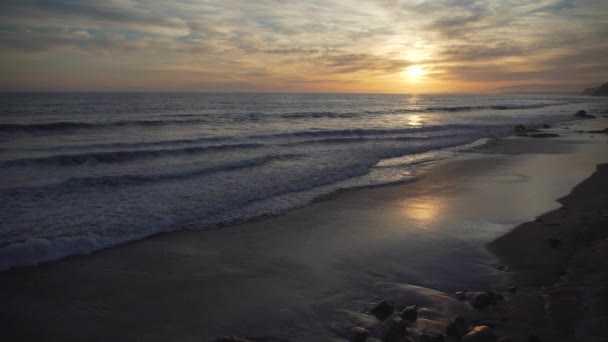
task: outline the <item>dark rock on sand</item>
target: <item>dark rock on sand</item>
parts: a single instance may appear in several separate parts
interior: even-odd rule
[[[369,331],[366,329],[362,327],[355,327],[351,329],[351,337],[350,341],[353,342],[365,342]]]
[[[550,238],[552,239],[548,239],[549,245],[553,248],[557,248],[561,245],[561,241],[560,239]]]
[[[396,317],[389,321],[384,330],[382,336],[382,341],[387,342],[401,342],[403,338],[407,335],[407,331],[408,323],[404,320],[398,317]]]
[[[468,326],[465,319],[459,316],[455,316],[457,317],[452,318],[446,327],[446,336],[451,337],[455,337],[459,338],[463,336],[467,333],[468,327]]]
[[[437,332],[431,331],[423,331],[417,333],[417,340],[420,342],[445,342],[445,337],[444,335]]]
[[[410,324],[415,322],[417,320],[418,314],[418,306],[416,305],[412,305],[407,307],[403,310],[400,317]]]
[[[575,117],[587,119],[595,119],[596,117],[592,115],[586,114],[588,113],[584,110],[579,110],[578,112],[574,114]]]
[[[464,291],[457,291],[455,294],[456,299],[463,301],[466,300],[467,295],[466,294]]]
[[[474,308],[479,310],[484,308],[490,305],[491,301],[489,296],[487,293],[477,292],[472,292],[468,294],[468,296],[471,304]]]
[[[517,134],[524,134],[526,133],[526,129],[524,125],[519,124],[514,126],[514,132]]]
[[[500,271],[508,272],[511,270],[505,265],[500,264],[496,266],[496,269]]]
[[[501,294],[495,291],[491,290],[490,289],[487,293],[489,300],[490,304],[495,305],[499,302],[501,302],[504,298]]]
[[[518,288],[517,286],[510,286],[512,287],[508,287],[507,290],[509,293],[513,294],[517,292]]]
[[[490,327],[481,325],[483,326],[478,326],[464,336],[462,339],[463,342],[495,342],[499,339]]]
[[[531,137],[538,138],[546,138],[555,137],[559,137],[559,135],[554,133],[537,133],[539,134],[534,134],[530,135]]]
[[[252,342],[249,340],[240,338],[232,336],[227,336],[229,337],[223,337],[216,340],[215,342]]]
[[[603,129],[605,130],[599,130],[587,131],[587,133],[602,134],[608,134],[608,128]]]
[[[551,128],[551,126],[547,124],[543,124],[542,127],[546,129]]]
[[[378,319],[382,321],[383,321],[389,317],[394,311],[394,306],[387,301],[383,300],[371,309],[370,312],[373,315]]]

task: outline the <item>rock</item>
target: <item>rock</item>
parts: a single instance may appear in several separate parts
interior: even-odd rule
[[[403,342],[416,342],[413,339],[407,336],[405,337],[400,341]]]
[[[587,95],[591,96],[599,89],[597,88],[586,88],[582,93],[582,95]]]
[[[535,222],[543,222],[545,221],[541,218],[537,218],[536,217]]]
[[[522,134],[526,133],[526,129],[524,125],[519,124],[514,126],[514,132],[517,134]]]
[[[536,129],[530,129],[526,130],[526,132],[531,133],[537,133],[541,132],[540,130]]]
[[[512,287],[508,287],[507,290],[509,293],[513,294],[517,292],[518,288],[517,286],[510,286]]]
[[[491,290],[490,289],[487,293],[489,300],[490,304],[495,305],[499,302],[500,302],[505,298],[501,294],[495,291]]]
[[[551,238],[547,240],[549,244],[552,248],[556,248],[560,247],[561,243],[561,239]]]
[[[384,330],[382,336],[382,341],[387,342],[399,342],[407,335],[407,331],[408,323],[404,320],[398,317],[396,317],[389,321]]]
[[[587,114],[588,113],[584,110],[579,110],[578,112],[574,114],[575,117],[587,119],[595,119],[595,116]]]
[[[603,129],[605,130],[599,130],[587,131],[587,133],[602,134],[608,134],[608,128]]]
[[[542,340],[537,336],[533,334],[528,337],[527,342],[542,342]]]
[[[457,291],[455,294],[456,299],[463,301],[466,300],[466,293],[463,291]]]
[[[546,138],[555,137],[559,137],[559,135],[554,133],[537,133],[539,134],[534,134],[530,135],[531,137],[536,138]]]
[[[389,317],[394,311],[394,306],[387,301],[383,300],[375,306],[370,310],[370,313],[374,315],[378,320],[383,321]]]
[[[401,316],[402,320],[403,319],[410,324],[415,322],[417,320],[418,314],[418,306],[416,305],[410,305],[412,306],[408,306],[402,311]]]
[[[490,298],[487,293],[475,292],[467,294],[469,295],[471,305],[476,309],[480,310],[486,307],[491,303]]]
[[[543,124],[542,127],[546,129],[551,128],[551,126],[547,124]]]
[[[417,340],[420,342],[445,342],[445,338],[444,335],[437,332],[431,331],[423,331],[417,333]]]
[[[495,342],[499,339],[490,327],[481,325],[483,326],[478,326],[464,336],[462,339],[463,342]]]
[[[353,327],[351,330],[351,336],[350,341],[353,342],[365,342],[369,331],[366,329],[362,327]]]
[[[240,338],[232,336],[228,336],[226,337],[222,337],[214,341],[217,342],[252,342],[249,340]]]
[[[508,267],[508,266],[500,264],[496,266],[496,269],[500,271],[508,272],[510,271]]]
[[[496,342],[514,342],[514,340],[512,338],[508,337],[502,337]]]
[[[446,327],[446,336],[451,337],[456,337],[458,338],[463,336],[467,333],[468,327],[467,323],[466,323],[465,319],[459,316],[454,316],[456,317],[452,318]]]

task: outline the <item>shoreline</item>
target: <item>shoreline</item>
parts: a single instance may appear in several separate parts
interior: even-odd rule
[[[83,256],[76,256],[34,267],[15,269],[0,274],[0,298],[8,304],[0,310],[0,318],[13,324],[6,333],[16,339],[30,337],[40,340],[91,338],[121,340],[140,338],[159,341],[167,338],[209,340],[225,335],[254,336],[273,336],[292,341],[335,341],[358,322],[369,322],[371,318],[363,313],[380,298],[390,298],[400,308],[418,301],[422,307],[416,329],[442,329],[451,315],[462,311],[470,321],[483,320],[485,312],[477,312],[451,296],[455,289],[496,288],[506,275],[494,269],[491,254],[483,251],[485,244],[530,217],[551,209],[551,202],[588,175],[590,165],[580,165],[572,175],[561,175],[556,186],[541,179],[543,169],[568,165],[564,158],[589,144],[573,136],[558,140],[507,138],[488,146],[463,153],[463,157],[422,166],[425,176],[419,182],[347,191],[282,216],[238,225],[214,231],[182,232],[161,235]],[[510,200],[534,195],[535,190],[544,192],[537,202],[517,203],[515,211],[498,207],[504,190]],[[59,317],[44,320],[55,309]],[[472,201],[472,208],[459,202],[464,199]],[[455,270],[446,260],[457,260]],[[159,326],[156,336],[149,326]],[[580,158],[579,162],[590,163],[591,159]],[[276,324],[284,324],[286,329],[277,329]],[[519,194],[513,187],[529,192]],[[551,184],[552,191],[542,188]],[[433,230],[442,232],[438,238]]]

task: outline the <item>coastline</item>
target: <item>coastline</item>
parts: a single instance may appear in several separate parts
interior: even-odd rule
[[[552,200],[563,195],[593,170],[595,163],[589,156],[572,162],[589,163],[559,179],[559,184],[548,191],[541,188],[556,179],[541,180],[543,169],[567,165],[564,155],[576,153],[585,142],[574,135],[565,139],[555,140],[508,138],[463,154],[462,158],[422,166],[424,178],[414,183],[350,191],[276,218],[237,225],[212,232],[179,232],[154,237],[85,256],[75,256],[57,262],[0,273],[0,297],[7,305],[0,310],[0,318],[11,324],[4,333],[16,340],[93,339],[131,340],[135,338],[160,341],[172,337],[182,340],[209,340],[223,335],[272,336],[295,341],[337,340],[350,327],[370,320],[363,311],[380,298],[389,298],[401,307],[416,301],[423,308],[416,329],[442,329],[449,317],[458,312],[470,320],[482,320],[488,312],[478,312],[451,297],[453,291],[464,286],[483,288],[503,286],[505,274],[494,269],[492,256],[483,250],[484,245],[529,218],[552,209]],[[512,209],[498,207],[498,203],[515,200],[525,198]],[[440,229],[444,239],[434,239],[432,229]],[[460,261],[455,270],[448,260],[453,257]],[[433,278],[434,274],[443,272],[451,275]],[[532,198],[538,190],[543,192],[541,198]],[[507,189],[519,186],[524,193]],[[57,318],[44,318],[55,311]],[[481,221],[484,225],[483,230],[475,228]],[[283,329],[275,326],[278,322],[287,326]],[[418,247],[408,240],[425,244]],[[464,222],[452,230],[455,222]]]

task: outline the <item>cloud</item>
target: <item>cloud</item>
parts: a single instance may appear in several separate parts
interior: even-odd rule
[[[426,72],[424,80],[431,87],[452,90],[468,83],[545,82],[560,82],[573,77],[591,82],[608,77],[604,54],[608,47],[605,38],[608,34],[608,2],[601,0],[412,0],[326,1],[264,0],[247,2],[241,1],[181,0],[170,2],[158,0],[4,0],[0,4],[0,71],[27,70],[44,57],[49,59],[47,69],[69,71],[70,66],[57,61],[68,59],[92,67],[102,65],[117,78],[127,70],[139,70],[143,73],[161,72],[174,83],[199,84],[193,78],[205,79],[205,90],[215,82],[223,87],[254,87],[255,83],[282,90],[286,84],[304,84],[342,87],[356,79],[358,90],[368,84],[378,89],[385,83],[387,91],[408,83],[408,79],[400,75],[404,69],[414,64],[420,65]],[[154,81],[161,90],[162,80]],[[140,81],[151,87],[149,79]]]

